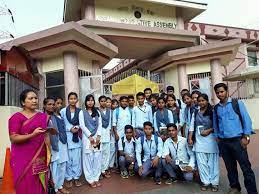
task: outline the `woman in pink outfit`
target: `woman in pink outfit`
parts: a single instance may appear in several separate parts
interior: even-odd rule
[[[46,139],[48,139],[46,134],[48,118],[45,113],[37,112],[36,110],[38,106],[38,98],[36,93],[32,90],[24,90],[20,96],[20,102],[23,108],[23,110],[14,114],[9,120],[9,134],[11,142],[11,165],[13,173],[16,194],[47,194],[48,187],[48,166],[50,158]]]

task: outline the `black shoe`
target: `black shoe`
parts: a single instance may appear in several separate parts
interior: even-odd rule
[[[175,182],[177,182],[176,178],[170,178],[166,180],[165,184],[170,185],[174,183]]]
[[[155,178],[155,184],[157,185],[161,185],[161,183],[162,183],[160,178]]]

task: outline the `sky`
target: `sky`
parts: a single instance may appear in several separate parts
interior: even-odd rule
[[[46,0],[42,1],[38,0],[0,0],[0,29],[7,31],[14,35],[15,37],[19,37],[25,35],[58,25],[62,24],[64,0]],[[259,0],[191,0],[197,2],[208,3],[208,9],[200,15],[196,17],[193,21],[198,22],[231,26],[256,29],[259,29],[259,13],[258,15]],[[1,7],[6,7],[10,9],[13,14],[14,22],[13,24],[9,15],[1,15]],[[109,68],[115,65],[113,61],[112,65],[108,66]],[[0,42],[7,41],[0,38]]]

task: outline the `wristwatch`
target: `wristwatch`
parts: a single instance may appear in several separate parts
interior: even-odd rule
[[[246,135],[242,137],[245,138],[246,138],[247,141],[250,142],[250,136]]]

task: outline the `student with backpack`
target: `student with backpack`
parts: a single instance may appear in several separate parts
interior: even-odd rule
[[[138,166],[137,166],[136,170],[141,177],[145,177],[153,171],[155,175],[154,179],[156,184],[159,185],[161,184],[162,165],[161,160],[161,159],[163,148],[163,143],[161,139],[161,138],[156,135],[153,134],[153,127],[151,122],[148,121],[143,124],[144,130],[145,135],[138,138],[136,142],[136,157]]]
[[[135,160],[135,147],[134,130],[132,126],[130,125],[126,125],[125,128],[125,136],[121,138],[120,139],[118,143],[119,159],[119,164],[121,175],[121,177],[125,179],[129,177],[127,176],[133,176],[135,175],[134,170],[134,165],[136,164]]]
[[[163,164],[163,168],[166,170],[170,177],[166,182],[166,184],[171,184],[177,180],[193,181],[193,173],[195,165],[195,159],[194,154],[190,147],[188,146],[187,139],[183,137],[178,135],[177,127],[175,124],[171,123],[167,125],[167,130],[169,138],[166,141],[164,145],[163,154],[163,158],[162,162]]]
[[[132,110],[131,112],[128,106],[128,97],[126,96],[121,96],[120,99],[120,106],[113,111],[113,121],[112,125],[113,127],[113,131],[115,135],[115,140],[117,141],[122,137],[124,136],[124,129],[126,125],[131,125],[132,123]]]
[[[219,167],[219,153],[218,146],[213,134],[213,108],[209,103],[209,99],[207,94],[200,94],[197,99],[200,109],[195,111],[192,117],[189,133],[189,142],[194,141],[193,150],[196,155],[197,164],[200,176],[201,182],[202,182],[201,189],[203,191],[207,191],[210,186],[212,192],[218,192],[220,168]]]
[[[144,135],[143,127],[143,123],[147,121],[153,122],[153,118],[152,111],[151,107],[144,104],[145,96],[143,92],[138,92],[136,96],[137,97],[138,105],[134,107],[133,111],[132,112],[132,125],[135,130],[137,139],[140,135]]]
[[[219,83],[214,86],[214,90],[220,102],[214,106],[213,122],[214,134],[217,139],[219,147],[220,154],[223,158],[228,174],[230,186],[229,194],[241,194],[241,186],[239,182],[239,178],[238,174],[237,163],[238,162],[240,166],[243,173],[244,179],[244,183],[248,194],[258,194],[257,190],[255,176],[250,163],[247,151],[248,144],[250,143],[250,137],[253,133],[252,128],[252,124],[251,119],[249,115],[243,102],[233,99],[229,97],[228,87],[225,83]]]

